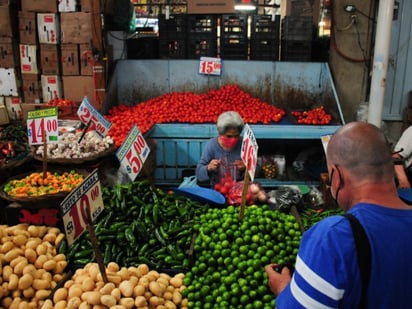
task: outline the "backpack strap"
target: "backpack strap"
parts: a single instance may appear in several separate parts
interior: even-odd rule
[[[367,293],[369,281],[371,270],[371,250],[369,240],[366,234],[364,229],[356,217],[351,214],[346,213],[342,215],[349,220],[354,238],[356,247],[359,267],[362,285],[362,289],[361,298],[358,308],[367,308]]]

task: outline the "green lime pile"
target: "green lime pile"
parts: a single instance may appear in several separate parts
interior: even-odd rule
[[[252,205],[245,208],[243,219],[239,220],[239,208],[232,206],[223,209],[211,208],[204,214],[200,215],[200,223],[194,226],[198,234],[195,240],[194,247],[195,262],[185,276],[185,283],[187,287],[183,292],[188,299],[190,308],[210,308],[219,309],[242,308],[246,309],[251,308],[267,309],[275,307],[275,298],[268,287],[267,276],[265,266],[270,263],[290,263],[294,264],[301,237],[299,226],[294,216],[270,209],[265,205],[260,206]]]

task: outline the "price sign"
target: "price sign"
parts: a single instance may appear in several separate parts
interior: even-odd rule
[[[241,156],[242,160],[245,164],[247,170],[249,174],[252,181],[253,181],[256,169],[257,162],[257,158],[258,146],[254,135],[249,125],[248,126],[246,123],[244,132],[242,145],[241,150]]]
[[[100,114],[88,100],[86,96],[82,102],[78,109],[77,114],[82,123],[86,125],[90,122],[90,126],[88,127],[92,130],[95,130],[97,134],[101,137],[105,137],[110,129],[112,125],[109,121]]]
[[[70,245],[86,231],[88,222],[87,217],[87,209],[90,209],[93,221],[97,218],[104,208],[101,192],[101,187],[98,176],[98,171],[96,168],[91,174],[87,176],[81,184],[76,188],[64,199],[60,205],[66,236],[69,245]]]
[[[326,154],[327,148],[327,146],[331,137],[333,136],[331,135],[323,135],[322,137],[321,135],[321,140],[325,154]]]
[[[133,181],[143,168],[143,165],[147,158],[150,152],[150,149],[143,136],[140,131],[136,125],[134,125],[125,140],[121,147],[117,150],[116,155],[122,166],[129,176],[129,178]]]
[[[35,145],[42,144],[45,142],[54,143],[58,143],[58,121],[57,117],[58,113],[57,107],[50,108],[31,111],[28,112],[27,126],[28,140],[30,145]]]
[[[204,57],[200,57],[199,68],[199,72],[200,74],[209,75],[216,75],[220,76],[222,67],[221,60],[220,58]]]

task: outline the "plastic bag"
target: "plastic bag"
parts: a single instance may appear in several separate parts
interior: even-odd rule
[[[195,176],[190,176],[188,177],[184,177],[183,181],[178,187],[178,188],[189,187],[199,187],[199,185],[197,183],[197,177]]]

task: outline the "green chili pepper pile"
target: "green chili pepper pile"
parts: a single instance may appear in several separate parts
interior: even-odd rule
[[[112,187],[104,187],[102,195],[105,208],[100,217],[96,220],[94,228],[105,263],[115,262],[123,266],[130,266],[144,263],[155,269],[185,269],[189,267],[189,258],[188,253],[192,239],[194,225],[199,215],[207,211],[208,205],[197,202],[185,197],[167,193],[161,189],[155,188],[146,180],[139,180],[126,185],[119,185]],[[91,261],[95,261],[89,234],[85,233],[69,248],[59,248],[64,252],[69,263],[78,264],[85,264]]]

